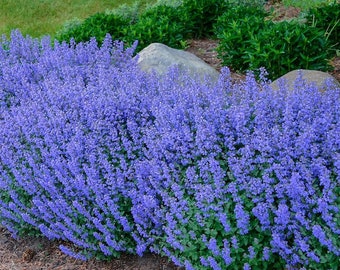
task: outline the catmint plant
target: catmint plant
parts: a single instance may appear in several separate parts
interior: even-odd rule
[[[144,85],[149,85],[147,77],[138,71],[132,56],[133,48],[124,51],[122,43],[114,43],[108,36],[99,49],[94,39],[90,43],[68,45],[55,43],[52,48],[44,39],[40,44],[35,40],[23,38],[18,32],[12,34],[8,49],[4,48],[2,52],[5,58],[4,70],[19,80],[11,82],[2,76],[1,96],[6,98],[2,104],[2,111],[0,143],[1,147],[1,223],[15,233],[21,233],[33,227],[49,238],[68,240],[84,251],[76,257],[85,258],[98,253],[108,256],[117,256],[120,251],[134,252],[136,242],[132,235],[134,226],[130,209],[132,204],[130,193],[134,191],[133,176],[134,160],[140,158],[142,147],[142,128],[152,122]],[[63,251],[73,255],[78,254],[65,247],[61,247]]]
[[[107,36],[100,48],[94,39],[86,43],[52,43],[47,37],[39,41],[13,32],[10,40],[2,40],[0,49],[0,223],[16,235],[41,234],[49,238],[69,241],[74,246],[59,246],[62,251],[79,259],[86,259],[92,256],[106,259],[124,252],[140,254],[152,252],[166,256],[176,264],[189,269],[296,269],[304,267],[311,269],[339,269],[340,200],[340,137],[340,88],[329,83],[323,93],[314,85],[306,83],[301,77],[297,79],[293,91],[281,80],[278,91],[271,88],[262,70],[260,83],[251,72],[243,83],[232,84],[229,69],[223,69],[219,81],[215,84],[198,81],[174,68],[162,77],[141,72],[132,56],[134,48],[124,50],[122,43],[114,42]]]
[[[337,141],[339,130],[339,88],[329,85],[326,92],[320,93],[315,85],[308,84],[299,78],[293,91],[289,91],[287,86],[282,83],[279,91],[271,89],[267,82],[258,83],[251,73],[243,83],[232,85],[226,69],[214,89],[188,80],[181,90],[168,85],[153,107],[155,122],[146,136],[149,159],[143,161],[142,183],[148,182],[157,192],[154,196],[159,202],[158,206],[142,203],[143,213],[148,213],[146,221],[157,215],[159,225],[163,223],[163,239],[145,227],[144,232],[150,238],[157,236],[152,249],[171,258],[175,257],[174,262],[189,269],[263,268],[268,269],[295,268],[307,266],[311,269],[336,269],[339,264],[338,255],[340,250],[339,235],[339,169],[339,145]]]

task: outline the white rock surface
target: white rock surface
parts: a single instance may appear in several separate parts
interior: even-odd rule
[[[149,72],[155,71],[157,74],[162,75],[166,73],[170,67],[176,66],[182,71],[188,72],[188,74],[194,78],[202,81],[206,78],[209,78],[212,82],[216,82],[218,80],[219,74],[215,69],[193,54],[185,51],[171,48],[163,44],[159,43],[152,43],[147,47],[142,50],[139,54],[138,63],[139,67],[144,71]]]
[[[300,70],[295,70],[288,73],[279,78],[273,82],[272,82],[270,86],[274,89],[278,89],[278,84],[279,80],[285,80],[289,88],[287,88],[292,90],[294,88],[294,84],[296,80],[299,76],[300,72],[302,72],[302,79],[306,81],[308,83],[315,83],[320,90],[320,91],[324,91],[326,82],[329,81],[335,87],[340,87],[340,85],[338,81],[332,76],[328,73],[314,70],[308,70],[298,69]]]

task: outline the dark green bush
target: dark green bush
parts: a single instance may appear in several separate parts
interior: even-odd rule
[[[108,32],[115,39],[123,40],[127,45],[131,45],[135,40],[139,41],[137,52],[153,42],[159,42],[175,48],[183,48],[186,44],[185,40],[192,38],[212,37],[215,34],[214,27],[218,19],[224,12],[229,11],[229,19],[242,17],[247,18],[259,14],[264,17],[266,13],[259,3],[260,0],[251,0],[243,1],[241,4],[231,0],[184,0],[180,6],[158,5],[153,6],[138,14],[133,20],[127,16],[124,16],[125,12],[98,13],[88,18],[82,22],[78,21],[74,24],[66,25],[55,37],[60,41],[68,41],[73,37],[76,43],[90,40],[91,37],[95,37],[100,44]],[[238,8],[240,4],[243,9]]]
[[[305,69],[326,71],[330,70],[328,59],[330,45],[324,35],[324,31],[298,23],[286,22],[275,23],[267,22],[268,27],[264,31],[260,32],[258,37],[256,37],[249,42],[249,49],[245,53],[250,55],[249,60],[249,65],[250,69],[254,70],[265,66],[270,73],[270,77],[274,79],[279,77],[292,70],[299,69]]]
[[[76,43],[88,41],[94,36],[100,45],[103,40],[108,32],[111,35],[113,39],[121,39],[123,34],[123,29],[129,25],[129,19],[123,17],[118,15],[112,14],[98,13],[84,20],[82,23],[76,24],[72,27],[70,27],[60,32],[56,35],[56,39],[60,41],[68,41],[73,37]]]
[[[186,23],[186,27],[191,30],[193,37],[198,38],[204,37],[208,37],[214,34],[213,26],[216,22],[218,17],[224,13],[228,9],[229,5],[227,1],[221,0],[184,0],[182,5],[179,8],[179,12]]]
[[[223,64],[239,71],[252,70],[257,70],[261,67],[265,67],[270,72],[269,77],[272,79],[279,77],[292,70],[301,68],[306,69],[315,69],[325,71],[330,69],[327,59],[329,55],[330,45],[325,36],[325,32],[321,29],[297,23],[289,22],[274,23],[270,21],[266,21],[260,10],[252,15],[244,16],[239,16],[240,12],[246,13],[245,8],[239,11],[235,8],[236,12],[227,12],[219,18],[215,28],[220,42],[218,49],[219,56],[222,60]]]
[[[310,25],[326,31],[326,36],[329,41],[334,48],[332,49],[340,49],[340,3],[336,3],[334,0],[334,3],[329,5],[324,5],[317,8],[313,8],[308,11],[307,17],[307,23]]]
[[[156,42],[162,43],[174,48],[184,48],[185,40],[189,33],[180,15],[175,7],[160,5],[151,8],[142,13],[136,23],[124,28],[123,32],[124,36],[123,40],[129,45],[137,39],[139,43],[137,51],[142,49],[151,43]]]
[[[185,44],[185,40],[189,35],[190,31],[185,24],[185,22],[182,18],[181,15],[175,7],[163,5],[158,5],[150,8],[140,14],[136,20],[132,22],[129,18],[113,13],[109,14],[101,13],[96,14],[86,19],[84,22],[75,24],[71,27],[65,28],[65,30],[60,32],[56,37],[59,41],[68,41],[73,37],[76,43],[81,42],[88,41],[94,36],[100,45],[108,32],[111,35],[113,39],[118,39],[124,41],[128,47],[136,40],[138,40],[139,44],[137,48],[137,52],[151,43],[155,42],[159,42],[175,48],[183,48]]]
[[[264,20],[267,13],[261,8],[257,8],[245,6],[234,6],[219,17],[215,26],[215,32],[220,41],[218,49],[219,56],[222,60],[224,65],[242,71],[249,69],[249,61],[246,61],[247,55],[243,54],[248,48],[249,44],[247,43],[252,39],[264,28]]]

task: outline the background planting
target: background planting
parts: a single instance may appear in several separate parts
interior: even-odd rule
[[[124,252],[142,254],[149,251],[168,256],[172,261],[189,269],[280,269],[284,268],[335,269],[340,268],[340,162],[340,89],[331,84],[323,94],[299,78],[291,92],[282,81],[279,91],[272,90],[266,81],[264,69],[260,74],[261,82],[257,83],[251,72],[242,84],[232,84],[229,71],[224,69],[219,81],[214,85],[193,80],[173,69],[162,79],[140,72],[136,66],[136,59],[132,58],[134,47],[124,50],[122,43],[114,42],[108,35],[99,47],[94,39],[86,43],[53,43],[47,37],[40,41],[13,32],[10,40],[2,40],[0,49],[0,222],[16,235],[31,234],[70,241],[74,247],[60,246],[61,250],[77,258],[85,259],[90,257],[109,258]]]
[[[256,71],[261,67],[266,67],[269,72],[269,78],[275,79],[283,75],[292,70],[299,69],[306,69],[326,71],[330,70],[329,59],[335,55],[335,49],[339,48],[339,44],[334,39],[339,22],[339,4],[334,4],[317,9],[313,9],[308,16],[309,24],[305,24],[298,21],[291,21],[273,22],[267,19],[269,13],[264,10],[263,6],[235,5],[219,17],[215,26],[217,36],[220,41],[218,49],[219,57],[223,60],[223,65],[231,67],[236,70],[243,72],[250,70]],[[328,20],[326,15],[321,15],[321,13],[326,13],[334,19]],[[314,14],[318,14],[319,22],[316,18]]]
[[[160,42],[175,48],[185,48],[189,39],[196,38],[219,39],[218,53],[223,65],[244,73],[248,70],[255,71],[262,67],[267,67],[269,79],[275,79],[294,69],[308,69],[326,71],[331,69],[329,62],[339,51],[338,35],[340,22],[340,7],[337,1],[321,1],[306,7],[298,20],[275,22],[271,20],[273,13],[264,8],[265,1],[255,0],[238,1],[230,0],[221,1],[211,0],[185,0],[181,1],[159,1],[154,5],[149,5],[145,9],[136,3],[133,7],[123,6],[119,9],[104,13],[95,14],[82,22],[76,21],[72,24],[68,24],[56,34],[56,38],[60,41],[70,41],[72,37],[78,42],[83,41],[89,41],[94,35],[100,43],[108,32],[115,39],[122,40],[130,46],[135,40],[139,41],[136,53],[154,42]]]
[[[309,11],[307,18],[308,23],[312,26],[321,29],[326,30],[325,36],[331,44],[333,50],[340,50],[340,11],[339,13],[340,6],[340,2],[335,2],[331,5],[325,5],[318,8],[314,8]]]

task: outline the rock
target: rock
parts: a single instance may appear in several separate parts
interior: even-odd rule
[[[181,50],[174,49],[160,43],[152,43],[147,47],[142,50],[139,54],[138,63],[139,67],[144,71],[149,72],[155,71],[157,74],[162,75],[166,73],[170,67],[176,66],[182,71],[188,72],[188,73],[192,78],[201,80],[202,82],[205,78],[209,78],[212,82],[216,82],[218,80],[219,74],[215,69],[196,56],[191,53]]]
[[[296,80],[299,76],[300,72],[302,72],[302,77],[308,84],[311,83],[315,83],[320,90],[320,91],[324,91],[326,82],[328,81],[336,87],[340,87],[340,85],[338,81],[333,77],[327,73],[319,71],[312,70],[308,70],[298,69],[300,70],[295,70],[290,72],[279,78],[270,84],[270,86],[274,89],[279,89],[278,84],[279,80],[285,80],[288,86],[288,89],[292,90],[294,88],[294,84]]]

